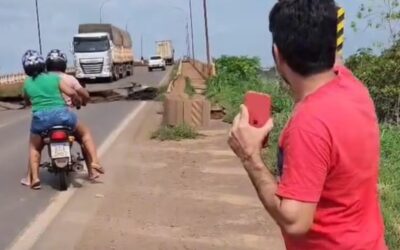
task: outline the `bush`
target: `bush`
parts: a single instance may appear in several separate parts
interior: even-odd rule
[[[400,68],[398,64],[400,60],[400,46],[396,43],[393,47],[385,51],[379,56],[372,54],[372,51],[368,49],[361,50],[356,54],[350,57],[346,62],[346,64],[353,72],[368,88],[375,103],[378,117],[383,122],[400,124],[400,85],[399,81],[400,77]]]
[[[281,88],[277,79],[262,79],[260,76],[261,69],[260,62],[257,58],[239,57],[228,57],[224,56],[216,61],[216,66],[218,75],[210,79],[207,85],[207,91],[206,91],[208,98],[222,106],[226,112],[226,116],[224,120],[227,122],[232,122],[235,115],[239,112],[240,104],[242,104],[245,93],[250,90],[270,94],[273,100],[273,112],[278,113],[291,110],[292,103],[286,90]]]
[[[385,219],[386,239],[390,249],[400,249],[400,195],[400,186],[399,182],[400,172],[400,128],[391,126],[383,125],[381,129],[381,133],[382,157],[380,169],[380,193],[381,197],[383,214]]]
[[[162,127],[161,128],[152,134],[151,139],[157,139],[161,141],[165,141],[169,140],[176,141],[180,141],[186,139],[196,139],[199,135],[191,126],[184,124],[174,127],[170,126],[166,126]]]

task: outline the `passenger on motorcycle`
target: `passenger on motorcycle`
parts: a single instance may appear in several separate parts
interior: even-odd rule
[[[81,106],[81,99],[76,91],[69,86],[59,75],[45,72],[45,60],[39,53],[33,50],[29,50],[22,56],[22,64],[25,72],[28,76],[24,83],[23,90],[24,96],[27,103],[32,105],[32,119],[30,132],[29,155],[29,163],[30,171],[29,178],[23,183],[36,190],[41,188],[39,173],[39,168],[41,157],[41,152],[43,145],[41,134],[45,132],[54,126],[67,126],[75,131],[77,124],[77,115],[70,111],[63,98],[62,93],[70,97],[73,103],[77,106]]]
[[[76,91],[82,99],[85,106],[90,99],[88,91],[80,85],[79,81],[74,77],[65,73],[67,66],[67,59],[66,55],[57,49],[52,49],[49,53],[46,60],[46,67],[48,72],[52,72],[56,73],[72,88]],[[100,174],[104,174],[104,169],[101,167],[94,140],[91,132],[88,126],[79,121],[75,133],[79,143],[83,146],[83,149],[88,157],[89,163],[88,167],[89,173],[89,178],[93,180],[98,178]],[[71,107],[74,107],[70,97],[64,94],[64,98],[67,104]]]
[[[82,104],[85,106],[90,99],[89,93],[80,84],[74,77],[66,74],[65,73],[67,66],[67,59],[66,55],[59,50],[56,49],[49,52],[46,60],[46,64],[47,72],[52,73],[59,75],[61,79],[73,89],[74,89],[82,100]],[[96,146],[93,139],[92,134],[88,126],[79,121],[78,121],[75,132],[75,136],[77,140],[81,145],[83,152],[88,161],[88,165],[89,179],[94,180],[98,178],[100,174],[104,174],[104,170],[101,166],[99,162],[99,158],[97,154]],[[68,95],[63,94],[63,97],[66,103],[70,107],[74,107],[73,103],[71,99]]]

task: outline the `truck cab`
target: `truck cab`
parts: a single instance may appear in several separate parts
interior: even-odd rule
[[[76,77],[81,80],[85,79],[89,79],[106,78],[111,79],[113,76],[112,67],[113,69],[112,51],[114,46],[112,42],[108,33],[102,33],[94,33],[78,34],[74,36],[73,41],[73,48],[74,58],[76,73]]]

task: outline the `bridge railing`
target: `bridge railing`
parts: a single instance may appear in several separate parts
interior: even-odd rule
[[[16,73],[14,74],[10,74],[0,75],[0,85],[5,85],[20,84],[24,82],[27,76],[23,73]],[[66,72],[68,74],[74,74],[75,72],[75,68],[71,67],[72,68],[68,68]]]
[[[209,67],[207,63],[204,63],[200,61],[196,60],[191,60],[191,63],[198,72],[202,75],[204,79],[207,79],[212,76],[215,76],[216,74],[215,64],[213,62],[210,67]]]

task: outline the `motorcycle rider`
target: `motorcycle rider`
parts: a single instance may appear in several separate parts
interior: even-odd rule
[[[28,76],[24,83],[23,90],[25,101],[32,106],[32,119],[30,132],[29,155],[29,175],[27,179],[23,180],[25,185],[29,186],[36,191],[41,188],[39,173],[39,168],[43,144],[41,134],[54,126],[66,126],[75,129],[77,124],[77,117],[67,106],[61,94],[64,94],[71,98],[72,103],[78,107],[81,103],[81,99],[76,91],[69,86],[61,77],[56,74],[45,72],[45,60],[37,51],[29,50],[24,53],[22,60],[22,64],[25,72]]]
[[[57,49],[52,49],[48,54],[46,60],[46,67],[48,72],[52,72],[57,74],[71,87],[75,90],[82,99],[85,106],[90,99],[90,96],[87,90],[83,88],[77,79],[71,75],[65,74],[67,66],[67,59],[66,54]],[[89,178],[93,180],[98,178],[100,174],[104,174],[104,170],[100,164],[99,158],[97,152],[95,143],[91,132],[88,126],[82,123],[83,122],[78,122],[75,135],[76,134],[78,141],[81,145],[83,149],[85,154],[88,158],[90,164],[88,166],[89,174]],[[73,107],[72,101],[68,96],[64,95],[64,98],[67,104],[71,107]]]
[[[82,87],[78,81],[72,76],[68,75],[64,73],[67,67],[67,59],[66,55],[59,50],[55,49],[49,52],[46,60],[46,64],[47,72],[56,74],[70,87],[76,91],[78,95],[82,100],[82,105],[86,105],[90,98],[88,91]],[[90,130],[86,125],[79,121],[76,126],[75,133],[77,141],[81,144],[82,150],[89,163],[88,165],[89,179],[94,180],[98,178],[100,174],[104,174],[104,170],[99,163],[99,159],[97,153],[96,147]],[[71,108],[74,106],[72,101],[69,96],[62,93],[66,104]],[[24,185],[30,185],[28,181],[26,181],[30,178],[26,178],[20,182]],[[42,149],[44,146],[42,143]],[[28,177],[30,173],[28,172]]]

